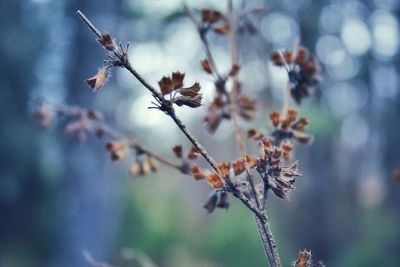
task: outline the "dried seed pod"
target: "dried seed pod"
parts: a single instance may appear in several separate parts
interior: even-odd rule
[[[202,180],[206,178],[207,176],[205,172],[199,167],[195,165],[194,165],[191,170],[191,174],[194,178],[196,180]]]

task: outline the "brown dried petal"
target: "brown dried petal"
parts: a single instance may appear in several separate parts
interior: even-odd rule
[[[179,89],[179,93],[184,96],[192,97],[196,97],[198,94],[201,88],[199,83],[195,82],[191,87],[183,88]]]
[[[304,133],[298,132],[294,132],[294,138],[301,143],[306,143],[306,144],[311,142],[313,140],[312,136],[309,135]]]
[[[181,88],[183,85],[183,81],[185,74],[178,71],[172,73],[172,81],[171,79],[172,89],[175,90]]]
[[[233,160],[232,165],[235,177],[236,176],[237,176],[241,174],[245,169],[245,163],[244,159],[238,159],[234,161]]]
[[[286,190],[281,187],[281,186],[277,184],[273,184],[269,183],[269,187],[273,192],[276,196],[282,199],[287,199],[287,194]]]
[[[218,34],[225,35],[229,33],[230,29],[229,24],[225,24],[225,25],[219,27],[215,27],[213,28],[214,32]]]
[[[115,49],[115,46],[112,38],[108,32],[104,32],[99,39],[98,37],[98,42],[104,46],[107,50],[112,51]]]
[[[276,127],[280,124],[280,113],[276,111],[274,111],[269,114],[269,116],[270,120],[273,126]]]
[[[205,173],[201,168],[195,165],[196,166],[193,166],[191,170],[191,174],[194,178],[196,180],[201,180],[205,179],[207,175]]]
[[[296,52],[295,62],[296,64],[301,65],[305,63],[309,56],[308,50],[304,47],[299,47],[297,51]]]
[[[238,64],[234,64],[231,69],[229,73],[229,76],[234,77],[232,76],[236,76],[240,69],[240,65]]]
[[[277,51],[275,51],[271,53],[270,58],[273,63],[278,66],[283,66],[284,64],[283,60],[279,52]]]
[[[286,129],[287,128],[296,120],[297,114],[297,110],[293,109],[288,109],[285,117],[281,122],[281,124],[282,128]]]
[[[187,155],[188,159],[193,160],[197,159],[199,154],[198,150],[194,147],[190,147],[192,148],[189,150]]]
[[[202,95],[199,94],[194,97],[184,96],[183,95],[178,97],[174,99],[174,103],[178,105],[179,106],[185,105],[190,107],[192,108],[196,108],[201,106]]]
[[[210,74],[212,74],[212,70],[210,62],[206,59],[204,60],[202,60],[201,63],[203,70]]]
[[[251,139],[257,140],[263,137],[263,134],[257,129],[250,129],[249,131],[248,129],[247,136],[250,140]]]
[[[291,155],[291,151],[293,150],[293,144],[287,141],[287,142],[282,143],[280,147],[282,152],[282,155],[285,160],[289,160]]]
[[[303,117],[304,118],[301,118],[296,122],[293,124],[291,128],[295,130],[303,132],[305,129],[305,128],[309,123],[307,119]]]
[[[224,180],[225,179],[229,178],[230,163],[227,163],[223,162],[225,163],[220,163],[218,166],[220,173]]]
[[[172,82],[170,78],[168,77],[163,77],[159,82],[159,86],[162,94],[165,95],[171,92],[172,92]]]
[[[300,176],[298,169],[299,162],[297,161],[294,162],[288,166],[284,167],[281,168],[281,172],[283,176],[289,177]]]
[[[245,159],[247,163],[249,168],[253,168],[257,166],[257,160],[253,157],[251,155],[247,155],[246,154]]]
[[[221,178],[217,173],[214,172],[207,176],[207,180],[213,188],[222,188],[224,184]]]

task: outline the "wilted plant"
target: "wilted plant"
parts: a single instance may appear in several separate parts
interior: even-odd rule
[[[255,100],[245,94],[238,76],[241,66],[238,60],[236,41],[236,33],[253,33],[257,30],[249,15],[264,9],[258,7],[250,8],[243,7],[237,11],[233,10],[232,0],[228,0],[227,13],[209,9],[202,10],[199,17],[184,3],[185,10],[196,27],[207,57],[200,62],[202,69],[213,78],[215,89],[214,100],[208,105],[208,111],[204,118],[205,126],[211,134],[218,130],[220,123],[224,120],[230,120],[235,133],[235,141],[238,146],[239,153],[234,161],[216,161],[195,136],[178,117],[175,111],[175,107],[196,108],[202,105],[201,85],[197,82],[190,86],[184,85],[185,73],[177,71],[168,76],[162,77],[158,83],[159,88],[155,88],[137,72],[128,57],[129,45],[117,44],[108,32],[100,32],[81,11],[76,12],[83,21],[97,36],[97,41],[105,48],[107,59],[96,75],[85,81],[95,92],[106,84],[110,69],[118,67],[126,69],[150,92],[154,99],[150,108],[157,109],[170,117],[193,146],[185,149],[180,145],[175,145],[172,150],[177,162],[162,157],[142,146],[137,139],[123,135],[106,124],[100,112],[77,107],[54,105],[44,102],[35,113],[35,117],[43,128],[48,128],[56,115],[69,117],[69,122],[65,127],[65,132],[76,136],[79,141],[83,141],[89,133],[108,138],[106,148],[113,160],[124,160],[130,152],[136,157],[130,166],[129,172],[132,176],[149,174],[158,170],[157,163],[162,163],[198,180],[204,180],[210,184],[212,190],[203,207],[212,213],[216,208],[228,209],[229,205],[229,194],[241,201],[253,214],[270,267],[282,266],[275,241],[271,231],[267,214],[267,193],[271,191],[279,198],[286,199],[294,186],[296,178],[300,176],[299,160],[291,160],[295,142],[309,143],[313,138],[304,132],[309,122],[305,117],[298,118],[298,111],[294,108],[289,107],[289,96],[299,105],[304,98],[309,96],[319,80],[319,66],[315,57],[311,55],[306,48],[299,46],[291,51],[276,51],[270,54],[270,60],[276,65],[285,68],[289,77],[281,112],[273,111],[268,115],[273,132],[265,133],[263,129],[249,129],[246,136],[259,146],[259,154],[251,155],[247,152],[243,132],[238,119],[252,120],[257,110]],[[226,37],[229,41],[231,54],[231,68],[225,72],[221,71],[211,52],[208,39],[210,31]],[[310,252],[305,250],[300,253],[294,265],[298,267],[323,266],[322,262],[312,265]],[[200,156],[209,164],[209,169],[203,169],[194,162]]]

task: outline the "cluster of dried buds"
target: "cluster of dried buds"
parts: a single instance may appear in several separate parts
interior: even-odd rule
[[[298,257],[295,262],[294,265],[294,267],[325,267],[325,264],[321,261],[316,262],[318,263],[312,263],[312,256],[311,251],[304,250],[299,252]]]
[[[146,149],[134,138],[130,138],[114,130],[104,122],[103,116],[99,111],[77,107],[61,106],[46,104],[42,104],[33,112],[33,116],[36,121],[43,129],[47,129],[54,123],[57,116],[64,117],[67,121],[64,127],[64,133],[75,136],[78,142],[83,142],[87,138],[88,134],[93,134],[100,138],[106,135],[110,141],[106,142],[105,147],[109,153],[112,161],[123,161],[132,158],[134,158],[129,167],[129,175],[134,176],[140,175],[144,176],[157,171],[157,161],[159,161],[181,171],[183,173],[189,173],[190,167],[179,165],[161,157]],[[194,158],[191,154],[190,158]]]
[[[199,30],[202,35],[207,33],[207,32],[211,30],[216,33],[224,35],[228,33],[229,31],[229,24],[227,18],[220,12],[216,10],[212,9],[203,9],[201,13],[201,22],[199,25]]]
[[[303,98],[310,96],[312,90],[318,83],[320,79],[320,67],[318,62],[315,57],[310,55],[307,49],[303,47],[299,47],[293,51],[286,51],[282,52],[278,51],[271,53],[271,59],[275,65],[280,66],[284,66],[288,74],[289,79],[290,91],[292,97],[296,102],[296,103],[300,104]]]
[[[235,88],[232,90],[236,90],[235,95],[235,99],[232,99],[232,94],[226,90],[226,83],[228,78],[232,78],[236,76],[240,69],[240,65],[234,64],[228,74],[224,77],[217,77],[214,83],[215,84],[216,94],[213,100],[209,106],[207,116],[203,119],[206,125],[209,132],[214,133],[218,128],[221,122],[225,119],[231,119],[230,109],[233,101],[235,101],[235,105],[237,109],[239,116],[246,120],[251,120],[255,116],[256,110],[256,101],[245,95],[241,91],[241,84],[237,81]],[[209,60],[205,59],[201,63],[204,70],[208,73],[212,74],[213,70],[210,66]]]
[[[201,105],[202,96],[199,92],[201,87],[196,81],[192,86],[188,87],[183,87],[183,82],[185,74],[177,71],[172,73],[171,77],[164,77],[159,81],[159,85],[161,93],[164,99],[164,103],[158,103],[162,106],[169,102],[168,107],[171,107],[173,103],[179,106],[185,105],[195,109]],[[170,97],[167,101],[166,96]]]
[[[309,123],[307,118],[303,117],[297,118],[297,110],[289,108],[283,117],[279,112],[275,111],[270,113],[269,116],[270,122],[274,129],[273,130],[269,137],[273,144],[279,145],[283,142],[287,144],[291,139],[294,139],[301,143],[310,143],[312,140],[312,136],[304,132],[306,128]],[[247,133],[249,139],[260,140],[265,137],[261,130],[257,129],[250,129]]]

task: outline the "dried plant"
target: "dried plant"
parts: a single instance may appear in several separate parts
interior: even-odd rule
[[[298,46],[292,51],[274,51],[269,57],[274,64],[287,70],[288,82],[281,111],[272,111],[269,115],[272,132],[254,128],[247,131],[247,138],[253,140],[259,151],[258,155],[250,155],[247,151],[244,134],[239,119],[252,120],[257,110],[256,101],[246,94],[238,75],[241,69],[236,42],[236,33],[251,34],[257,31],[251,17],[253,13],[261,11],[262,7],[248,8],[244,6],[238,10],[233,9],[232,0],[227,0],[227,14],[211,9],[203,9],[198,17],[184,2],[185,10],[195,26],[205,51],[206,58],[200,62],[202,68],[214,81],[215,93],[204,119],[205,126],[211,134],[218,130],[220,123],[224,120],[231,121],[239,153],[234,161],[215,160],[176,114],[175,107],[196,108],[203,104],[200,83],[184,86],[185,73],[177,71],[160,79],[158,83],[159,88],[155,88],[139,74],[129,60],[129,44],[116,43],[110,33],[99,31],[87,17],[80,11],[76,13],[96,36],[98,42],[105,48],[107,59],[96,75],[85,81],[95,92],[106,84],[110,70],[117,67],[125,68],[148,90],[154,99],[150,108],[159,110],[171,119],[193,146],[184,149],[181,145],[175,145],[171,151],[175,158],[175,162],[161,156],[142,146],[138,140],[120,133],[107,124],[100,112],[82,108],[51,104],[45,101],[41,103],[34,115],[40,125],[47,130],[57,115],[67,117],[69,122],[65,127],[65,132],[75,136],[81,142],[90,134],[107,138],[106,148],[112,160],[125,160],[130,152],[135,158],[130,166],[129,172],[132,176],[149,174],[158,170],[157,162],[173,168],[184,174],[190,175],[196,180],[204,180],[213,188],[205,202],[204,207],[209,213],[218,208],[225,209],[229,208],[229,194],[237,199],[249,209],[254,217],[270,267],[282,266],[275,241],[271,231],[267,214],[268,191],[272,191],[278,198],[287,199],[290,191],[294,189],[296,178],[300,176],[299,161],[291,159],[295,142],[310,143],[312,136],[304,132],[309,120],[303,117],[298,118],[298,110],[289,106],[289,96],[298,104],[312,93],[319,80],[320,69],[316,58],[310,54],[306,48]],[[210,48],[209,39],[211,31],[229,40],[231,55],[231,65],[228,70],[222,71],[215,60]],[[323,266],[322,263],[311,265],[311,253],[304,250],[296,261],[294,266]],[[209,165],[208,169],[201,168],[196,161],[201,156]]]

